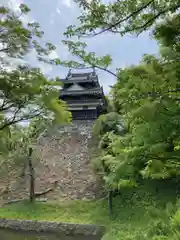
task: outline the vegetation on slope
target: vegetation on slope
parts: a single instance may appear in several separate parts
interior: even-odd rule
[[[117,83],[112,88],[112,100],[116,114],[112,113],[100,117],[95,126],[96,134],[101,136],[99,143],[102,153],[99,159],[101,163],[106,165],[105,175],[104,179],[109,186],[121,189],[121,187],[135,185],[139,179],[175,179],[178,183],[180,174],[179,163],[179,148],[180,141],[179,134],[180,122],[179,115],[180,107],[179,96],[180,88],[179,90],[180,78],[179,69],[180,65],[179,58],[179,37],[180,15],[175,15],[157,26],[154,31],[154,37],[159,41],[160,47],[160,54],[159,58],[149,55],[145,55],[139,65],[129,67],[119,71]],[[123,126],[124,131],[121,129],[116,127]],[[117,122],[118,118],[119,113],[119,123]]]

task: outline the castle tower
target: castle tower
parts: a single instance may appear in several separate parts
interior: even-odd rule
[[[103,89],[100,85],[99,82],[98,77],[95,71],[84,73],[72,73],[71,70],[70,70],[66,78],[61,80],[63,83],[63,88],[60,93],[60,97],[59,98],[63,100],[67,103],[68,107],[72,114],[72,119],[75,120],[89,120],[96,119],[101,114],[105,112],[106,108],[106,101],[104,96]]]

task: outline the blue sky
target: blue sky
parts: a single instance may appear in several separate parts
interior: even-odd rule
[[[75,3],[71,0],[0,0],[0,4],[7,4],[7,1],[10,6],[17,10],[17,8],[20,3],[24,3],[28,5],[31,9],[30,13],[27,18],[22,19],[26,22],[31,21],[35,21],[39,22],[42,29],[45,33],[44,40],[53,43],[57,47],[56,51],[52,55],[52,57],[58,57],[65,60],[71,59],[71,55],[70,55],[65,47],[60,43],[63,38],[63,33],[68,25],[76,23],[79,10]],[[88,47],[90,51],[96,52],[97,55],[102,56],[107,54],[111,55],[113,59],[113,63],[111,67],[111,70],[121,67],[125,67],[129,65],[138,63],[144,53],[153,54],[158,53],[157,43],[153,40],[152,40],[148,33],[144,33],[137,38],[129,36],[122,37],[118,35],[112,35],[108,34],[94,38],[88,39],[85,41],[88,43]],[[49,65],[43,65],[42,63],[38,63],[35,58],[33,52],[27,56],[27,61],[33,65],[41,67],[43,72],[48,76],[58,76],[63,79],[67,73],[68,69],[57,66],[58,67],[53,67]],[[98,71],[99,78],[101,85],[103,85],[105,93],[107,93],[110,85],[112,85],[115,81],[114,77],[104,72]]]

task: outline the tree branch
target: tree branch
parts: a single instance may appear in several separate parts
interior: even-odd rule
[[[6,28],[2,28],[1,30],[0,28],[0,33],[4,31],[5,29]]]
[[[20,122],[25,120],[29,120],[41,115],[42,113],[43,112],[39,112],[37,113],[35,115],[35,113],[31,115],[26,115],[20,118],[16,119],[16,118],[15,114],[14,117],[10,120],[6,122],[1,126],[0,127],[0,131],[1,131],[7,127],[11,126],[12,125]]]
[[[143,30],[147,30],[148,25],[152,23],[162,15],[169,11],[178,9],[180,6],[180,5],[177,5],[172,7],[161,11],[152,18],[150,19],[144,24],[130,30],[128,32],[139,30],[141,30],[139,34],[142,33]]]
[[[92,35],[93,34],[86,34],[82,36],[86,37],[90,36],[93,37],[99,35],[110,30],[120,24],[128,20],[139,13],[143,10],[147,8],[149,6],[155,1],[153,0],[150,1],[146,4],[142,6],[138,9],[130,14],[126,17],[120,20],[113,24],[112,24],[106,28]]]
[[[0,108],[0,112],[9,110],[14,107],[15,107],[15,104],[8,105],[7,106],[8,102],[5,103],[5,101],[2,106]]]
[[[82,70],[85,69],[83,70],[87,69],[96,68],[106,72],[112,75],[117,78],[118,78],[118,75],[116,74],[112,71],[104,67],[99,66],[91,63],[90,61],[88,64],[89,65],[91,65],[86,67],[84,64],[83,62],[83,64],[79,63],[77,64],[82,65],[84,65],[84,67],[73,67],[73,66],[70,68],[74,69],[78,69]],[[83,57],[79,55],[77,56],[81,59],[83,59]],[[63,67],[68,67],[69,69],[69,66],[65,66]]]
[[[113,72],[105,68],[99,66],[93,65],[92,66],[92,67],[97,68],[103,71],[105,71],[110,74],[113,75],[113,76],[118,78],[118,76]]]
[[[82,37],[93,37],[101,34],[105,32],[110,31],[114,33],[120,33],[122,34],[134,31],[141,30],[139,34],[138,35],[144,30],[147,30],[148,25],[152,23],[162,15],[163,15],[168,12],[173,10],[176,11],[180,6],[179,4],[176,5],[169,8],[167,8],[163,10],[158,13],[157,14],[142,25],[132,28],[128,30],[124,31],[113,30],[113,28],[117,27],[119,24],[123,23],[133,17],[139,13],[144,9],[145,9],[149,6],[155,1],[153,0],[152,0],[145,5],[141,7],[123,19],[113,24],[112,24],[106,28],[96,33],[92,34],[83,34]]]
[[[8,52],[9,50],[9,48],[2,48],[4,49],[0,49],[0,52]]]
[[[3,111],[5,104],[6,106],[5,101],[6,99],[4,97],[2,105],[0,107],[0,111]]]
[[[96,68],[106,72],[112,75],[113,75],[113,76],[118,78],[118,76],[113,72],[108,69],[98,66],[93,64],[93,65],[90,66],[92,67],[84,67],[80,68],[82,67],[76,67],[78,68],[74,67],[74,69],[82,69],[80,70],[87,69]]]

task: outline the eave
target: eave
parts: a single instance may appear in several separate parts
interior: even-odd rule
[[[60,92],[60,97],[65,96],[70,96],[85,95],[102,95],[102,96],[104,95],[103,90],[102,88],[94,88],[96,89],[81,90],[72,91],[62,90]]]
[[[94,79],[91,78],[89,79],[62,79],[59,81],[66,84],[79,83],[85,83],[88,82],[86,83],[91,82],[98,82],[98,79],[96,78],[92,78]]]

